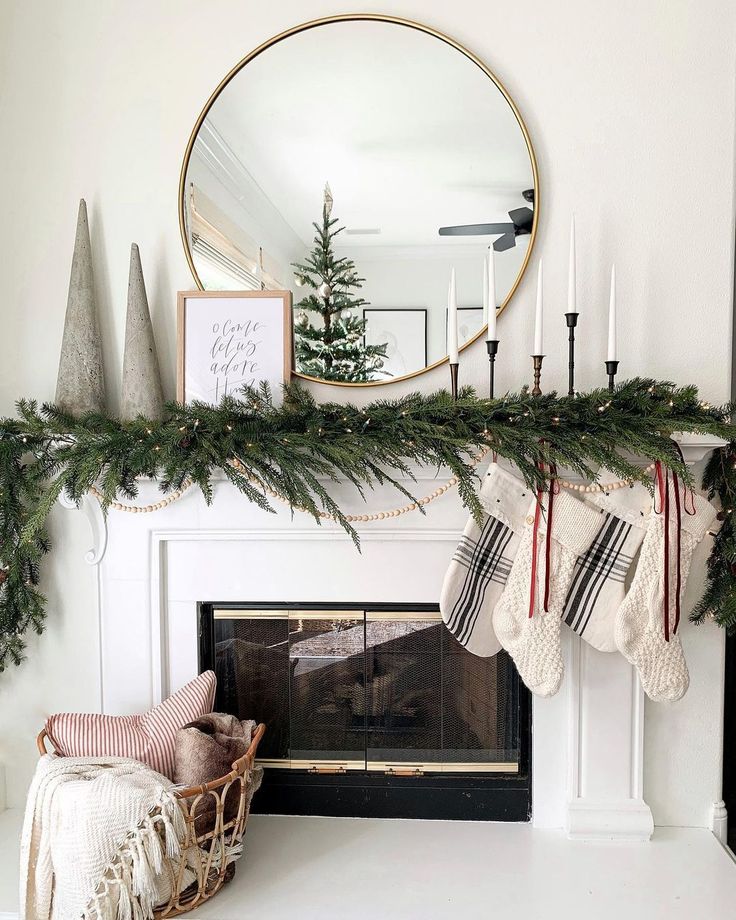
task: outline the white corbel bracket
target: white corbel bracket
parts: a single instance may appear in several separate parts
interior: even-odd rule
[[[99,502],[95,497],[88,493],[77,503],[69,499],[63,492],[59,498],[59,504],[66,509],[78,510],[83,513],[89,524],[92,538],[92,546],[84,555],[85,562],[90,565],[97,565],[102,561],[107,547],[108,537],[107,521]]]

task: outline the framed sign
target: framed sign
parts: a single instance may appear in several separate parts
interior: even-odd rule
[[[461,347],[475,337],[485,324],[482,307],[458,307],[458,343]],[[447,330],[447,309],[445,312],[445,334]]]
[[[362,316],[367,323],[363,341],[367,345],[386,345],[386,354],[380,374],[390,377],[400,377],[424,368],[427,363],[427,308],[384,308],[364,307]]]
[[[178,293],[178,333],[177,400],[182,403],[198,400],[217,405],[224,395],[234,395],[245,386],[267,381],[271,387],[275,401],[280,402],[281,386],[290,379],[292,360],[292,316],[291,293],[287,291],[248,291],[230,292],[195,291]]]

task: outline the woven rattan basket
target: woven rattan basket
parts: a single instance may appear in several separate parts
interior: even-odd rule
[[[245,831],[249,812],[249,788],[252,778],[257,747],[265,731],[265,725],[260,724],[245,755],[233,763],[231,773],[205,785],[191,787],[175,791],[186,825],[185,838],[180,841],[182,854],[189,853],[188,868],[195,871],[196,881],[187,884],[185,873],[187,862],[181,857],[164,857],[165,872],[169,875],[172,893],[168,903],[154,912],[154,920],[163,920],[185,914],[212,898],[233,875],[235,866],[230,856],[233,848],[240,844]],[[48,753],[45,743],[47,736],[45,729],[38,735],[37,744],[40,754]],[[236,814],[229,820],[225,820],[227,802],[227,812]]]

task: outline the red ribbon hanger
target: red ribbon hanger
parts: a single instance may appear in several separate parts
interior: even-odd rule
[[[557,477],[557,470],[555,464],[550,464],[549,498],[547,512],[547,530],[545,544],[545,575],[543,611],[548,612],[549,606],[550,584],[552,521],[554,497],[559,491],[559,483]],[[544,488],[540,486],[537,490],[537,500],[534,519],[529,611],[528,616],[532,619],[535,610],[538,558],[538,533],[543,507]],[[541,460],[537,465],[540,472],[544,473],[545,465]]]
[[[670,593],[670,520],[669,469],[663,467],[661,461],[656,461],[655,466],[655,493],[654,514],[663,514],[664,536],[664,633],[665,641],[670,642],[670,617],[669,613]],[[690,516],[696,515],[696,510],[693,490],[682,483],[682,505],[680,498],[680,483],[677,472],[671,471],[674,497],[676,525],[675,619],[671,634],[676,635],[679,626],[681,613],[681,549],[682,509]],[[684,459],[679,445],[674,444],[683,463]],[[659,511],[657,507],[657,492],[659,496]]]

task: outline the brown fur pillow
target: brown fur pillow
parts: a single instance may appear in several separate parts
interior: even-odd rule
[[[231,773],[233,763],[245,754],[249,747],[257,724],[253,721],[240,721],[232,715],[220,713],[213,713],[203,716],[179,729],[176,736],[174,782],[187,787],[206,784]],[[210,825],[214,826],[215,808],[215,797],[211,794],[205,794],[196,809],[196,830],[198,834],[204,833]],[[223,818],[226,823],[236,817],[240,795],[240,783],[233,783],[226,798]],[[261,768],[257,768],[250,779],[246,807],[260,782]]]

